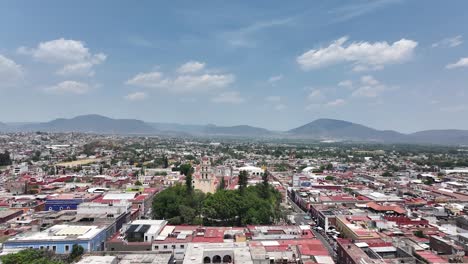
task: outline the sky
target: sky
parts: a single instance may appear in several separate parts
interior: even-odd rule
[[[36,122],[87,114],[99,114],[115,118],[133,118],[147,121],[191,124],[250,125],[276,130],[287,130],[321,118],[342,119],[380,129],[391,129],[403,132],[447,128],[467,129],[468,99],[468,0],[441,1],[433,0],[345,0],[285,1],[269,0],[215,1],[16,1],[0,1],[0,122]]]

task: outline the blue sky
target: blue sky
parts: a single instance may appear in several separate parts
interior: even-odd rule
[[[436,128],[455,128],[468,129],[466,118],[468,111],[468,15],[468,2],[463,0],[446,1],[426,0],[372,0],[254,1],[24,1],[0,2],[0,122],[38,121],[94,113],[117,118],[135,118],[149,121],[228,125],[246,124],[278,130],[286,130],[320,118],[336,118],[360,123],[380,129],[394,129],[405,132]]]

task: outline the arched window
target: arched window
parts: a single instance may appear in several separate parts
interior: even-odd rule
[[[213,258],[213,263],[221,263],[221,257],[219,255],[215,255]]]
[[[232,257],[229,255],[225,255],[223,258],[223,263],[232,263]]]
[[[206,256],[208,257],[205,257],[203,263],[211,263],[211,261],[210,257]]]

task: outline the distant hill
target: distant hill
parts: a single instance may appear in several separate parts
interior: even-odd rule
[[[396,132],[397,131],[378,130],[354,123],[346,121],[331,119],[318,119],[307,124],[288,131],[288,134],[294,136],[299,137],[319,139],[333,139],[348,140],[371,141],[383,141],[388,142],[403,141],[406,135]]]
[[[204,132],[205,134],[216,135],[242,136],[250,136],[254,137],[270,135],[274,133],[264,128],[260,128],[246,125],[230,126],[221,126],[209,125],[205,127]]]
[[[414,133],[408,135],[409,142],[414,143],[428,143],[428,142],[436,144],[447,144],[451,145],[458,144],[468,144],[468,130],[446,129],[448,130],[430,130],[422,131]]]
[[[329,119],[319,119],[304,125],[285,132],[276,132],[261,128],[247,125],[229,126],[205,125],[189,125],[173,123],[149,123],[134,119],[114,119],[99,115],[84,115],[69,119],[62,118],[42,123],[0,123],[0,132],[25,131],[64,132],[84,132],[108,134],[134,134],[180,136],[213,136],[246,137],[254,138],[263,137],[298,139],[329,140],[338,140],[368,142],[421,144],[468,145],[468,130],[427,130],[409,134],[405,134],[390,130],[378,130],[363,125],[341,120]]]
[[[151,123],[147,123],[153,127],[153,128],[162,133],[167,132],[174,132],[188,134],[195,134],[202,133],[204,130],[206,126],[202,125],[189,125],[174,123],[167,123],[149,122]]]
[[[9,127],[4,123],[0,122],[0,132],[3,131],[7,131]]]
[[[150,134],[155,133],[155,128],[140,120],[130,119],[114,119],[98,115],[83,115],[68,119],[61,118],[53,120],[49,122],[42,123],[28,124],[20,127],[17,129],[24,131],[34,131],[57,132],[88,132],[93,133],[116,134]]]

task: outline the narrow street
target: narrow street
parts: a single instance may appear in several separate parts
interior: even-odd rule
[[[327,238],[319,232],[313,229],[312,230],[312,231],[316,237],[320,240],[321,240],[322,244],[326,247],[330,255],[335,261],[336,259],[336,253],[332,245],[329,243]],[[308,215],[308,213],[304,212],[299,206],[288,197],[288,201],[294,209],[295,212],[302,215]]]

